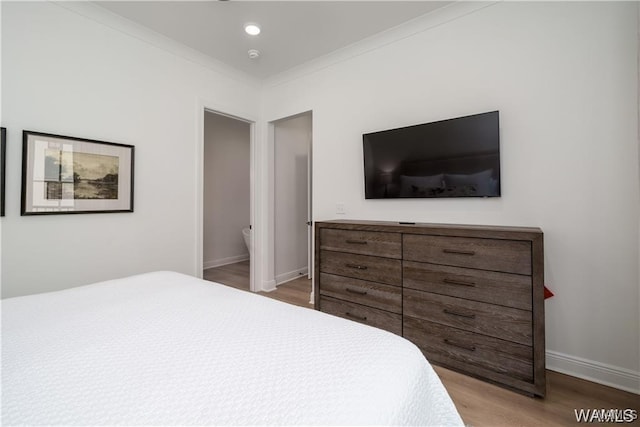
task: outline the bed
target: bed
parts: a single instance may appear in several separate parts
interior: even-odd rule
[[[464,425],[451,400],[431,366],[413,344],[394,334],[315,311],[173,272],[155,272],[54,292],[2,300],[2,425],[444,425]]]

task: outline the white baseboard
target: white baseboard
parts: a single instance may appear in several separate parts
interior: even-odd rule
[[[276,281],[274,280],[271,280],[263,282],[263,285],[261,291],[266,292],[271,292],[276,290]]]
[[[640,372],[637,372],[623,368],[551,351],[546,351],[546,368],[550,370],[580,378],[640,395]]]
[[[203,263],[203,267],[205,270],[208,269],[222,266],[235,263],[245,261],[250,259],[249,254],[245,254],[237,256],[224,258],[210,261],[206,261]]]
[[[298,278],[304,276],[308,275],[308,267],[304,267],[304,268],[281,274],[275,277],[276,286]]]

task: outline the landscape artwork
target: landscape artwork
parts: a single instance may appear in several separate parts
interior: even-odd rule
[[[118,157],[98,154],[84,153],[77,153],[52,149],[47,149],[45,155],[45,165],[46,199],[118,199],[118,171],[119,161]]]
[[[134,156],[134,146],[130,145],[29,131],[23,131],[23,165],[21,207],[21,215],[133,212]]]

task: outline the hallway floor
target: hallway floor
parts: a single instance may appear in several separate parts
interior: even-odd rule
[[[203,279],[216,282],[229,286],[246,291],[250,291],[249,277],[250,265],[248,260],[241,262],[204,270]],[[313,309],[314,305],[310,303],[311,281],[306,275],[301,277],[277,286],[277,289],[271,292],[258,292],[258,294],[274,299],[286,302],[303,307]]]

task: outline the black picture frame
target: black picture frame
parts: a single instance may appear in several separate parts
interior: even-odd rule
[[[135,147],[131,145],[24,130],[23,135],[21,209],[21,216],[36,215],[133,212],[134,194],[134,161]]]
[[[6,170],[6,127],[0,127],[0,217],[5,216],[5,194],[6,184],[5,180]]]

